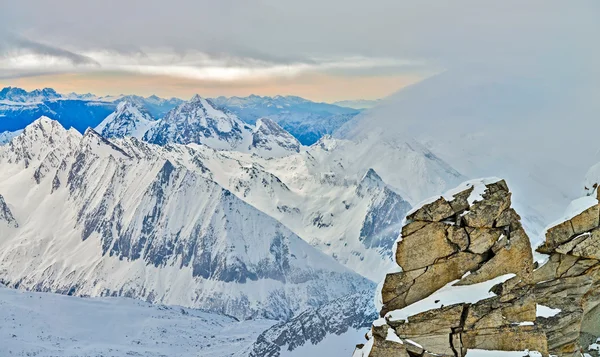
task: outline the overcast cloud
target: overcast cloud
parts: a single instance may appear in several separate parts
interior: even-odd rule
[[[307,72],[332,72],[351,75],[356,72],[383,75],[418,68],[440,69],[455,66],[485,65],[503,67],[536,66],[542,58],[557,57],[561,66],[590,66],[598,60],[598,45],[600,2],[592,0],[572,2],[552,0],[512,0],[492,1],[470,0],[442,1],[364,0],[221,0],[217,1],[173,0],[115,0],[93,1],[69,0],[20,0],[3,2],[0,9],[0,44],[0,76],[7,77],[53,72],[115,70],[147,74],[163,74],[201,79],[234,80],[252,78],[295,76]]]

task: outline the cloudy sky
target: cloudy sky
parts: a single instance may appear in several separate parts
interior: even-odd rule
[[[402,87],[453,67],[484,66],[527,70],[540,64],[561,67],[597,68],[599,22],[600,2],[593,0],[570,2],[554,0],[460,0],[450,1],[428,0],[293,0],[91,0],[20,0],[3,2],[0,6],[0,85],[16,85],[30,89],[46,86],[65,92],[93,92],[97,94],[135,93],[187,97],[197,92],[203,95],[293,94],[324,101],[383,97]]]

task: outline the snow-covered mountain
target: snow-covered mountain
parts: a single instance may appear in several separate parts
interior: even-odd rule
[[[154,95],[147,97],[132,95],[100,96],[89,93],[85,94],[72,93],[64,95],[48,88],[28,92],[20,88],[6,87],[0,91],[0,132],[21,130],[42,115],[58,121],[65,127],[74,127],[83,134],[88,127],[96,127],[111,113],[116,110],[118,104],[125,101],[134,103],[148,111],[153,118],[162,119],[170,111],[184,103],[183,99],[175,98],[165,99]],[[324,135],[330,134],[360,112],[359,110],[323,103],[314,102],[298,97],[288,96],[263,97],[252,95],[248,97],[221,97],[210,99],[212,105],[221,111],[233,112],[240,120],[253,126],[259,118],[269,118],[278,124],[305,145],[311,145]]]
[[[145,108],[131,101],[126,100],[120,102],[117,106],[116,110],[104,119],[94,130],[106,138],[116,138],[133,137],[141,139],[150,128],[156,124],[156,120],[151,115]]]
[[[56,122],[43,117],[26,128],[24,132],[0,149],[0,192],[20,227],[0,226],[0,277],[8,286],[89,296],[130,296],[154,302],[202,308],[242,318],[257,316],[284,319],[310,307],[315,307],[356,290],[373,288],[373,283],[346,268],[312,247],[279,222],[245,202],[211,179],[222,173],[211,169],[212,164],[205,154],[222,155],[204,146],[202,151],[179,145],[156,146],[131,138],[110,141],[90,129],[82,136],[74,130],[65,130]]]
[[[252,135],[252,143],[250,147],[252,151],[259,153],[259,155],[267,157],[277,157],[286,156],[292,153],[296,153],[300,152],[301,144],[296,138],[279,126],[278,124],[267,118],[262,118],[257,120]]]
[[[234,150],[238,148],[246,148],[250,146],[252,139],[252,129],[241,121],[233,114],[217,109],[214,104],[196,94],[190,101],[183,103],[172,110],[152,128],[145,134],[144,139],[151,143],[162,145],[170,143],[185,144],[195,143],[202,144],[218,149]]]
[[[0,325],[2,329],[0,336],[0,355],[20,357],[30,356],[45,357],[85,357],[100,356],[123,357],[137,356],[154,357],[174,356],[185,357],[210,356],[220,357],[247,356],[247,351],[261,332],[274,324],[273,320],[258,320],[238,321],[231,317],[174,306],[153,305],[149,303],[125,298],[83,298],[46,293],[27,292],[5,288],[0,283]]]
[[[219,109],[211,101],[196,95],[189,101],[183,103],[169,112],[164,118],[148,125],[149,129],[143,136],[144,141],[161,145],[172,144],[201,144],[215,149],[254,153],[267,158],[286,156],[300,151],[302,145],[293,136],[271,120],[266,118],[259,119],[255,125],[247,124],[238,119],[236,115],[225,110]]]
[[[325,147],[325,141],[297,154],[272,159],[231,151],[216,151],[204,146],[195,147],[205,156],[204,164],[214,174],[211,178],[243,200],[280,221],[303,239],[348,267],[373,280],[382,278],[372,267],[390,267],[393,263],[390,257],[393,242],[397,236],[402,219],[411,206],[404,198],[383,182],[374,171],[368,169],[355,173],[334,170],[338,164],[328,159],[334,149]],[[328,143],[343,148],[343,140],[328,139]]]
[[[253,124],[260,118],[268,118],[277,123],[300,141],[303,145],[311,145],[324,135],[330,134],[360,112],[356,109],[348,108],[326,103],[318,103],[294,96],[276,96],[272,97],[252,95],[247,97],[219,97],[210,100],[216,105],[234,113],[246,123]]]
[[[50,88],[36,89],[32,91],[27,91],[23,89],[15,87],[4,87],[0,92],[0,101],[4,101],[20,103],[42,102],[62,98],[62,95],[58,94],[55,90]]]

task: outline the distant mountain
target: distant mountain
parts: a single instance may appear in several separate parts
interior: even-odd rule
[[[85,296],[127,296],[158,303],[200,308],[244,319],[254,317],[287,319],[304,310],[316,307],[357,290],[372,289],[375,285],[311,246],[278,221],[244,201],[214,180],[224,169],[212,171],[211,155],[223,155],[202,145],[199,150],[179,145],[152,145],[133,138],[107,140],[90,128],[83,136],[74,130],[65,130],[58,122],[42,117],[30,125],[8,144],[0,147],[0,193],[3,197],[0,231],[0,281],[12,287]]]
[[[45,116],[58,121],[65,127],[73,127],[82,133],[89,127],[95,128],[110,114],[116,110],[119,103],[126,100],[146,109],[154,119],[162,119],[170,111],[186,102],[178,98],[164,99],[156,96],[144,97],[135,95],[97,96],[90,93],[80,94],[73,93],[62,95],[49,88],[29,92],[19,88],[8,87],[0,90],[0,132],[20,130],[41,116]],[[278,124],[305,145],[311,145],[324,135],[330,134],[358,114],[359,110],[323,103],[317,103],[299,97],[289,96],[262,97],[253,95],[248,97],[220,97],[209,100],[215,108],[234,114],[243,122],[254,125],[259,118],[267,118]]]
[[[171,110],[184,102],[184,100],[177,98],[164,99],[153,95],[148,97],[144,97],[133,95],[126,95],[114,100],[116,104],[124,101],[128,101],[136,104],[140,107],[144,108],[151,114],[153,118],[159,119],[162,118]]]
[[[107,138],[116,138],[133,137],[141,139],[148,130],[157,123],[150,113],[142,106],[133,101],[124,100],[119,102],[115,111],[105,118],[95,129],[98,133]]]
[[[262,118],[257,120],[255,127],[252,134],[252,141],[251,148],[254,152],[258,152],[260,156],[273,157],[279,157],[288,155],[292,153],[296,153],[300,152],[301,144],[296,138],[279,126],[278,124],[267,118]]]
[[[213,103],[234,113],[242,120],[253,125],[260,118],[268,118],[277,123],[300,141],[303,145],[311,145],[324,135],[333,133],[338,128],[358,114],[358,110],[338,106],[326,103],[319,103],[293,96],[285,96],[265,97],[253,95],[246,97],[220,97],[212,99]]]
[[[28,91],[14,87],[6,87],[0,91],[0,134],[7,131],[11,132],[21,130],[41,116],[45,116],[58,121],[65,127],[72,127],[82,133],[89,127],[97,127],[108,115],[116,110],[119,103],[125,101],[132,102],[145,109],[155,118],[162,118],[167,112],[184,101],[176,98],[164,99],[154,96],[145,98],[140,96],[114,96],[100,97],[89,93],[81,95],[73,93],[66,95],[59,94],[55,90],[48,88],[38,90]]]
[[[333,104],[338,106],[356,109],[368,109],[373,107],[380,103],[382,101],[379,99],[375,100],[347,100],[335,102]]]
[[[7,87],[0,90],[0,101],[5,101],[21,103],[40,102],[62,98],[63,97],[54,90],[50,88],[38,89],[29,92],[23,89],[15,87]]]
[[[169,143],[178,144],[204,144],[213,148],[220,149],[234,150],[238,148],[247,148],[251,145],[252,128],[241,121],[233,114],[217,109],[211,101],[196,95],[189,101],[183,103],[172,110],[144,135],[144,140],[155,144],[164,145]]]

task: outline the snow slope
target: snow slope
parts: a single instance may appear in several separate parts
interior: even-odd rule
[[[0,356],[68,357],[72,356],[85,357],[108,356],[115,357],[138,356],[158,357],[163,356],[242,356],[260,333],[271,326],[275,321],[268,320],[238,321],[230,317],[174,306],[170,307],[124,298],[83,298],[45,293],[33,293],[5,288],[0,285]]]
[[[258,156],[231,151],[216,151],[204,146],[193,146],[205,158],[203,162],[211,173],[211,178],[246,202],[275,218],[303,239],[348,267],[374,281],[381,279],[381,272],[393,265],[391,258],[391,248],[400,231],[402,219],[411,206],[404,198],[384,183],[374,171],[367,169],[363,172],[348,175],[345,171],[334,172],[327,158],[328,154],[321,146],[313,145],[307,151],[281,158],[264,159]]]
[[[373,284],[316,250],[276,220],[246,203],[214,181],[203,154],[191,148],[177,145],[162,147],[145,143],[133,138],[111,141],[89,129],[83,137],[73,130],[65,130],[57,122],[42,118],[26,128],[24,132],[0,149],[0,191],[20,227],[16,228],[0,223],[0,278],[10,286],[86,296],[130,296],[153,302],[203,308],[241,318],[261,316],[278,319],[286,319],[303,310],[317,306],[355,290],[369,288]]]

